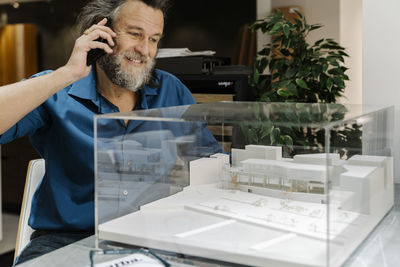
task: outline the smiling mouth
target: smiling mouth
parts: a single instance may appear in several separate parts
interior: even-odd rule
[[[130,61],[137,64],[141,64],[145,62],[144,61],[140,59],[134,58],[127,56],[125,58]]]

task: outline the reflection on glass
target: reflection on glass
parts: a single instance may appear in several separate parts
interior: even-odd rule
[[[259,266],[340,266],[370,232],[393,205],[393,159],[391,155],[393,122],[393,108],[346,106],[339,104],[254,103],[224,102],[98,116],[96,120],[96,227],[98,238],[220,261]],[[112,124],[122,120],[129,120],[126,132],[117,132]]]

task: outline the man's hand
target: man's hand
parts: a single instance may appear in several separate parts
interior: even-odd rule
[[[107,18],[105,18],[97,24],[93,25],[82,34],[76,41],[70,58],[65,67],[72,76],[75,81],[87,76],[90,71],[90,66],[87,66],[86,61],[88,52],[92,49],[98,48],[103,50],[107,53],[111,54],[113,52],[112,48],[115,44],[113,38],[117,34],[110,28],[105,26],[107,22]],[[97,41],[98,38],[106,39],[107,43]]]
[[[87,76],[90,71],[90,66],[86,66],[87,52],[94,48],[98,48],[102,49],[107,53],[112,53],[113,51],[109,46],[114,46],[114,42],[112,38],[117,35],[110,28],[105,26],[107,19],[104,19],[98,23],[92,26],[81,36],[77,39],[70,58],[67,64],[51,73],[12,84],[0,87],[0,134],[3,133],[27,114],[42,103],[52,95],[78,80]],[[100,37],[108,41],[106,43],[95,41]]]

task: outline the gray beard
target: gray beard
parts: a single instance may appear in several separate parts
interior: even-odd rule
[[[103,70],[110,81],[116,85],[131,91],[136,92],[142,88],[145,84],[149,82],[151,78],[151,74],[155,63],[154,59],[142,56],[135,53],[135,55],[130,57],[139,57],[146,62],[145,68],[139,69],[139,71],[135,73],[129,73],[125,71],[122,67],[122,59],[123,61],[126,53],[117,55],[115,54],[107,54],[101,57],[97,62],[102,70]]]

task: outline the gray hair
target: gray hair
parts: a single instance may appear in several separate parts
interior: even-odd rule
[[[144,3],[149,6],[162,11],[165,19],[167,10],[170,6],[170,0],[93,0],[86,5],[82,10],[77,19],[78,23],[78,29],[80,33],[84,32],[86,28],[87,29],[94,24],[98,23],[102,19],[105,17],[109,17],[114,22],[118,16],[120,10],[123,5],[128,1],[140,1]]]

